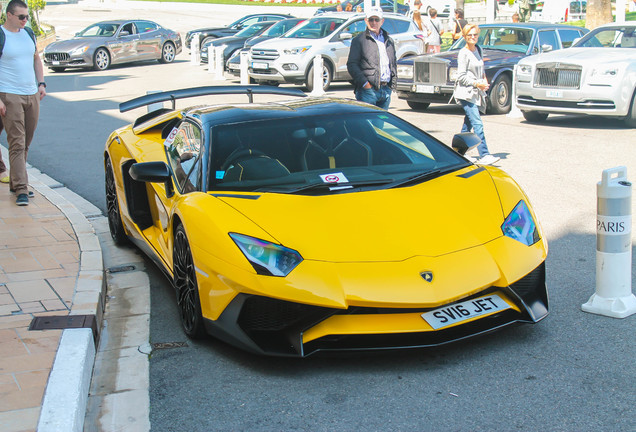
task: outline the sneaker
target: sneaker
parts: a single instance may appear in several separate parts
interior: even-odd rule
[[[29,203],[29,199],[27,194],[19,194],[16,200],[16,204],[19,206],[27,206]]]
[[[0,183],[8,183],[10,182],[10,178],[7,172],[6,171],[2,173],[0,173]]]
[[[475,163],[477,162],[477,158],[471,156],[465,155],[463,156],[469,161],[474,164]]]
[[[495,163],[501,159],[491,154],[487,154],[483,156],[477,161],[478,164],[483,165],[491,165]]]
[[[30,190],[28,192],[28,197],[30,198],[34,198],[34,192]],[[11,193],[15,194],[15,190],[11,189],[10,190]]]

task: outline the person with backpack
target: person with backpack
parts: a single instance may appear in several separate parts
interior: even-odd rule
[[[46,95],[46,85],[44,78],[43,65],[38,53],[31,30],[25,27],[29,17],[27,4],[21,0],[11,0],[6,7],[6,21],[0,28],[2,43],[0,59],[0,117],[8,136],[10,171],[9,178],[10,190],[16,194],[16,204],[20,206],[28,205],[33,192],[28,190],[28,178],[26,166],[27,154],[38,122],[40,102]]]
[[[437,10],[433,8],[429,8],[429,16],[426,25],[425,23],[428,33],[426,41],[427,49],[426,53],[437,53],[441,52],[441,35],[445,32],[442,28],[442,24],[437,16]]]

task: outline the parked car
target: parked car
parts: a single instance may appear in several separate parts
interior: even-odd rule
[[[332,81],[351,81],[346,65],[352,38],[366,29],[365,14],[342,12],[321,14],[313,17],[281,37],[256,44],[251,48],[249,56],[249,76],[258,82],[269,83],[283,83],[304,84],[309,90],[313,89],[313,59],[318,55],[323,56],[323,89],[328,89]],[[423,34],[408,17],[399,14],[385,13],[383,28],[394,38],[397,58],[399,58],[423,53]]]
[[[629,127],[636,127],[636,23],[626,23],[624,24],[608,24],[598,27],[583,37],[567,50],[528,57],[519,62],[516,80],[517,103],[526,120],[533,122],[545,121],[550,113],[565,113],[622,118]]]
[[[549,314],[545,272],[547,241],[526,195],[513,179],[495,167],[474,165],[460,154],[480,142],[474,134],[456,134],[452,141],[455,150],[417,127],[382,109],[350,99],[306,96],[300,89],[259,86],[225,86],[175,90],[147,95],[119,105],[122,112],[156,103],[189,97],[208,96],[209,103],[195,107],[165,108],[148,113],[110,135],[103,150],[108,221],[111,235],[118,245],[132,240],[172,280],[182,327],[187,336],[194,339],[210,334],[244,350],[263,355],[305,357],[321,352],[375,350],[435,346],[480,335],[517,323],[537,323]],[[252,103],[262,93],[284,95]],[[245,94],[246,102],[238,102],[226,94]],[[513,343],[514,332],[502,335]]]
[[[364,8],[364,0],[345,0],[340,3],[343,9],[346,9],[349,4],[353,7],[351,12],[355,12],[358,5]],[[394,12],[394,4],[393,0],[380,0],[380,6],[384,12]],[[337,6],[330,6],[326,7],[318,8],[315,13],[316,15],[319,14],[335,12],[337,11]],[[405,15],[409,13],[409,7],[406,5],[398,2],[397,7],[397,13]],[[375,1],[373,5],[376,5]]]
[[[190,49],[193,37],[199,38],[199,48],[209,40],[222,37],[231,36],[246,27],[261,21],[276,21],[287,18],[294,18],[290,15],[286,14],[253,14],[247,15],[235,21],[228,26],[224,27],[206,28],[201,28],[193,30],[187,32],[185,38],[185,46]]]
[[[585,34],[589,30],[568,25],[558,25],[538,23],[481,24],[478,44],[482,47],[486,74],[490,87],[488,94],[488,112],[498,114],[509,112],[511,105],[512,76],[514,67],[520,59],[537,53],[558,50],[571,45],[573,41]],[[449,51],[437,54],[420,56],[404,59],[398,62],[398,78],[397,91],[399,99],[405,99],[411,108],[421,110],[427,109],[431,103],[447,104],[451,102],[457,73],[457,58],[459,50],[466,45],[462,37],[452,45]]]
[[[586,0],[549,0],[547,1],[540,1],[536,3],[534,10],[531,14],[530,21],[547,22],[554,23],[583,20],[586,16]]]
[[[248,53],[251,47],[261,42],[281,36],[286,33],[299,24],[306,20],[303,18],[290,18],[288,19],[280,20],[259,35],[252,37],[245,41],[243,48],[234,52],[226,62],[226,70],[231,74],[235,76],[240,76],[240,54],[244,51]]]
[[[453,0],[422,0],[422,5],[420,11],[424,14],[429,15],[430,9],[436,9],[438,16],[442,17],[446,17],[450,16],[451,12],[455,10],[456,6],[456,2]]]
[[[207,63],[210,47],[223,47],[223,66],[225,63],[234,52],[241,49],[249,38],[259,35],[276,23],[275,21],[263,21],[251,25],[241,30],[234,35],[215,39],[211,39],[202,45],[200,55],[201,62]]]
[[[68,68],[92,68],[96,70],[107,70],[111,65],[144,60],[158,60],[162,63],[171,63],[182,50],[182,43],[179,33],[165,28],[154,22],[147,20],[114,20],[100,22],[91,25],[76,34],[72,39],[54,42],[50,44],[44,49],[43,58],[44,65],[56,72],[61,72]]]

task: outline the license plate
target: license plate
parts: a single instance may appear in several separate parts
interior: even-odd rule
[[[258,62],[252,62],[252,69],[269,69],[269,67],[268,63]]]
[[[562,98],[563,96],[563,92],[560,90],[546,90],[546,97],[555,98]]]
[[[416,92],[419,93],[434,93],[434,86],[430,85],[416,85]]]
[[[424,320],[435,330],[466,321],[479,316],[489,315],[498,311],[509,309],[510,307],[502,298],[495,294],[490,295],[455,304],[427,312],[421,315]]]
[[[58,61],[52,61],[52,64],[54,65],[58,65],[61,63]]]

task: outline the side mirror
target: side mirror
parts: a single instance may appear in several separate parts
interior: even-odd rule
[[[119,37],[122,37],[130,35],[130,32],[125,30],[122,30],[121,32],[120,30]]]
[[[172,185],[170,169],[165,162],[144,162],[142,163],[136,163],[131,166],[129,170],[129,174],[133,180],[141,182],[160,183],[165,183],[166,195],[170,198],[174,193]]]
[[[577,43],[581,38],[582,37],[578,37],[573,40],[571,45],[569,46],[571,46]]]
[[[474,148],[481,143],[480,139],[476,134],[469,132],[465,132],[454,135],[452,141],[452,148],[456,151],[461,155],[465,155],[468,151]]]
[[[344,32],[340,34],[339,39],[342,41],[347,40],[351,40],[352,38],[352,34],[347,32]]]
[[[553,49],[552,45],[546,44],[545,44],[541,46],[541,52],[549,52],[553,50]]]

